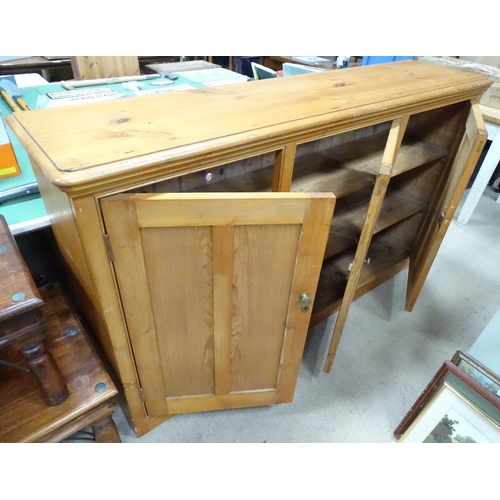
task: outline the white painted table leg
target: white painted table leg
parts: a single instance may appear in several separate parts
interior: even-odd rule
[[[500,133],[498,133],[500,126],[487,123],[488,137],[492,142],[477,176],[471,188],[457,219],[460,223],[465,224],[470,220],[471,216],[479,201],[500,159]]]

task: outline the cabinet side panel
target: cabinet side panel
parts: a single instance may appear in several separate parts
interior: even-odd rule
[[[90,324],[93,333],[98,339],[108,359],[116,371],[116,363],[112,347],[105,324],[101,315],[98,301],[91,277],[74,214],[74,207],[68,195],[49,182],[40,170],[35,162],[31,162],[45,206],[50,218],[51,226],[60,251],[73,292],[73,298],[85,316],[85,320]]]
[[[151,299],[155,321],[155,326],[162,364],[167,397],[214,394],[213,282],[212,259],[212,227],[184,227],[182,228],[143,228],[141,231]]]
[[[231,391],[239,391],[275,388],[285,328],[283,320],[286,316],[296,258],[301,225],[272,225],[270,226],[240,226],[235,228],[234,239],[235,250],[233,296],[233,312],[231,350]]]

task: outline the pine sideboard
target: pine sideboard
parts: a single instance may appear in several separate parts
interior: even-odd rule
[[[137,435],[142,435],[177,413],[266,405],[292,401],[308,328],[338,311],[329,352],[325,354],[325,372],[330,371],[352,301],[409,266],[406,309],[411,312],[487,137],[477,102],[492,81],[480,75],[408,61],[166,94],[16,113],[6,120],[29,154],[77,302],[122,383],[126,414]]]

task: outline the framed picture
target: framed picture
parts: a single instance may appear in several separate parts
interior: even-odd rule
[[[423,410],[408,428],[398,441],[400,443],[500,443],[500,426],[481,410],[467,399],[449,384],[445,382],[433,396]]]
[[[494,373],[474,358],[467,354],[459,350],[458,350],[450,361],[453,363],[479,383],[484,387],[495,395],[500,397],[500,376]]]
[[[450,361],[445,361],[416,401],[402,420],[394,432],[394,436],[399,439],[407,430],[412,423],[431,399],[446,381],[457,389],[458,388],[460,393],[465,394],[470,401],[477,406],[484,412],[495,417],[491,419],[495,421],[500,421],[500,397],[498,397],[460,367]],[[464,363],[465,358],[460,357],[461,363]]]

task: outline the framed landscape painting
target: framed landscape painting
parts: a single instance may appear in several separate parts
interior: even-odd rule
[[[487,368],[478,361],[469,355],[458,350],[450,361],[453,363],[475,380],[476,380],[484,387],[496,396],[500,397],[500,377]]]
[[[480,409],[465,398],[449,384],[445,382],[423,409],[399,440],[398,443],[500,443],[500,426]]]

